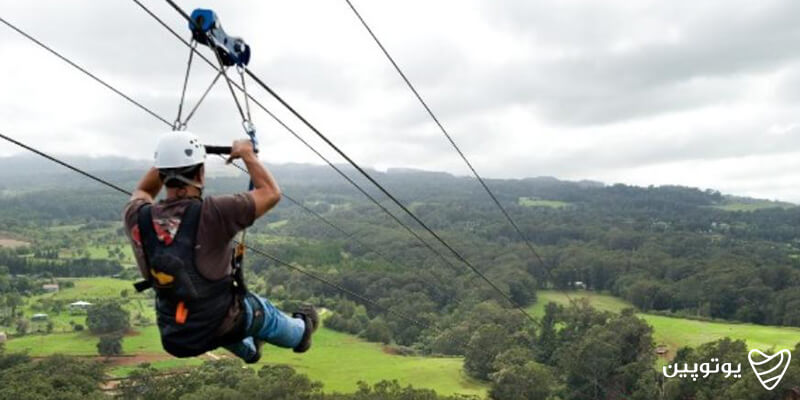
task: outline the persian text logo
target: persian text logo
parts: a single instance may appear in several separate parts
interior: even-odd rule
[[[741,364],[737,363],[735,369],[732,363],[726,363],[720,364],[718,358],[711,358],[710,362],[699,364],[695,363],[690,367],[686,362],[681,369],[680,364],[672,364],[662,367],[663,375],[668,378],[690,378],[694,381],[701,377],[704,379],[713,374],[725,373],[724,378],[741,378]]]
[[[770,356],[756,349],[749,351],[748,358],[751,366],[759,381],[766,390],[771,391],[779,384],[787,370],[791,360],[791,352],[786,349],[780,351]]]
[[[772,355],[768,355],[754,348],[748,355],[748,360],[758,380],[766,390],[771,391],[777,387],[785,374],[791,361],[791,351],[784,349]],[[700,378],[705,379],[714,374],[724,374],[724,378],[731,378],[738,379],[742,377],[742,367],[740,363],[720,363],[720,359],[711,357],[710,362],[689,364],[684,362],[682,368],[679,363],[662,366],[663,375],[667,378],[691,379],[696,382]]]

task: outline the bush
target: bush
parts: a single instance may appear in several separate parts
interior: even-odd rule
[[[114,356],[122,354],[122,335],[118,334],[114,334],[108,335],[101,336],[99,341],[97,345],[98,353],[103,356],[107,357]]]
[[[126,332],[130,327],[130,316],[129,311],[125,310],[118,302],[107,302],[91,306],[88,310],[86,323],[90,331],[94,334],[100,334],[119,333]]]
[[[381,319],[377,318],[371,321],[370,321],[366,329],[363,334],[363,337],[367,340],[373,342],[377,342],[385,344],[389,344],[392,338],[391,331],[386,323]]]

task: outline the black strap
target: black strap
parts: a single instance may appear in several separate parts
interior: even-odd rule
[[[137,216],[137,224],[139,229],[141,249],[143,253],[143,258],[147,271],[145,274],[146,278],[133,284],[138,293],[153,287],[152,278],[149,272],[149,256],[146,251],[148,243],[145,242],[157,237],[156,236],[152,223],[152,204],[145,204],[138,209]]]
[[[187,235],[195,235],[195,237],[187,238],[193,242],[195,242],[199,224],[201,210],[202,208],[202,201],[192,201],[186,209],[182,218],[181,224],[177,233],[175,240],[179,240]]]
[[[142,280],[135,282],[133,285],[136,291],[138,292],[142,292],[148,289],[152,288],[152,282],[149,280]]]
[[[138,293],[153,287],[152,277],[149,273],[150,266],[147,251],[148,248],[153,249],[159,245],[157,234],[153,225],[152,214],[152,204],[145,204],[138,211],[137,222],[140,233],[140,241],[142,245],[142,250],[144,254],[144,261],[148,269],[147,278],[132,284]],[[196,237],[187,237],[187,235],[196,235],[202,208],[202,201],[192,201],[187,207],[181,220],[181,224],[173,241],[186,241],[195,242]]]

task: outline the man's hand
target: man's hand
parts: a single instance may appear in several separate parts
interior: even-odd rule
[[[246,157],[255,156],[253,145],[249,139],[240,139],[233,142],[230,154],[226,162],[228,164],[232,163],[235,160],[240,158],[242,159],[246,159]]]
[[[254,199],[255,207],[255,218],[258,218],[274,207],[279,201],[281,197],[281,191],[277,183],[274,178],[258,159],[254,151],[251,141],[247,139],[241,139],[233,142],[229,158],[226,163],[230,163],[240,158],[244,161],[254,187],[254,189],[250,192]]]

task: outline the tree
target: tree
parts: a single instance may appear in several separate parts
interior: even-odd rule
[[[556,381],[554,376],[547,366],[530,361],[523,364],[507,366],[490,375],[492,382],[489,392],[490,398],[494,400],[543,400],[548,399],[552,392]]]
[[[97,345],[98,353],[103,356],[108,357],[120,355],[122,354],[122,346],[123,336],[116,334],[110,334],[101,336]]]
[[[480,326],[472,336],[467,346],[465,355],[464,368],[469,375],[482,380],[488,380],[492,372],[494,372],[493,362],[497,354],[501,353],[506,347],[506,342],[502,339],[507,337],[507,333],[501,326],[494,324]]]
[[[430,349],[432,353],[447,355],[463,355],[465,351],[465,347],[471,336],[472,332],[468,326],[462,324],[443,329],[438,335],[433,338],[430,344]]]
[[[6,306],[10,308],[12,317],[17,317],[16,311],[18,306],[24,305],[24,300],[22,296],[17,292],[15,291],[10,293],[5,296],[5,302]]]
[[[30,323],[27,319],[23,318],[19,318],[16,322],[16,330],[18,335],[24,335],[29,332],[30,327]]]
[[[20,364],[23,364],[30,361],[30,357],[25,352],[21,353],[14,353],[4,354],[4,344],[0,342],[0,373],[4,370],[8,369]]]
[[[545,305],[545,314],[540,320],[540,329],[537,342],[537,352],[536,357],[537,361],[547,364],[552,364],[552,358],[558,346],[558,340],[556,326],[556,319],[560,310],[559,306],[556,303],[550,302]]]
[[[87,314],[86,323],[90,331],[94,334],[125,333],[130,327],[130,315],[129,311],[124,309],[119,303],[111,301],[91,306],[88,310]]]
[[[636,317],[632,309],[625,309],[622,314],[603,323],[595,324],[582,335],[576,337],[556,352],[557,365],[564,374],[568,389],[566,399],[576,399],[589,398],[593,399],[629,397],[636,389],[642,375],[651,370],[654,360],[653,351],[652,328],[643,320]]]
[[[387,324],[380,318],[377,318],[370,321],[366,329],[363,334],[365,339],[372,342],[379,342],[385,344],[389,344],[391,341],[391,332]]]
[[[21,362],[9,368],[3,370],[0,374],[0,399],[24,399],[28,400],[51,399],[74,400],[98,400],[109,398],[100,391],[100,384],[104,376],[103,367],[98,363],[81,360],[65,356],[57,355],[45,358],[37,362]]]

